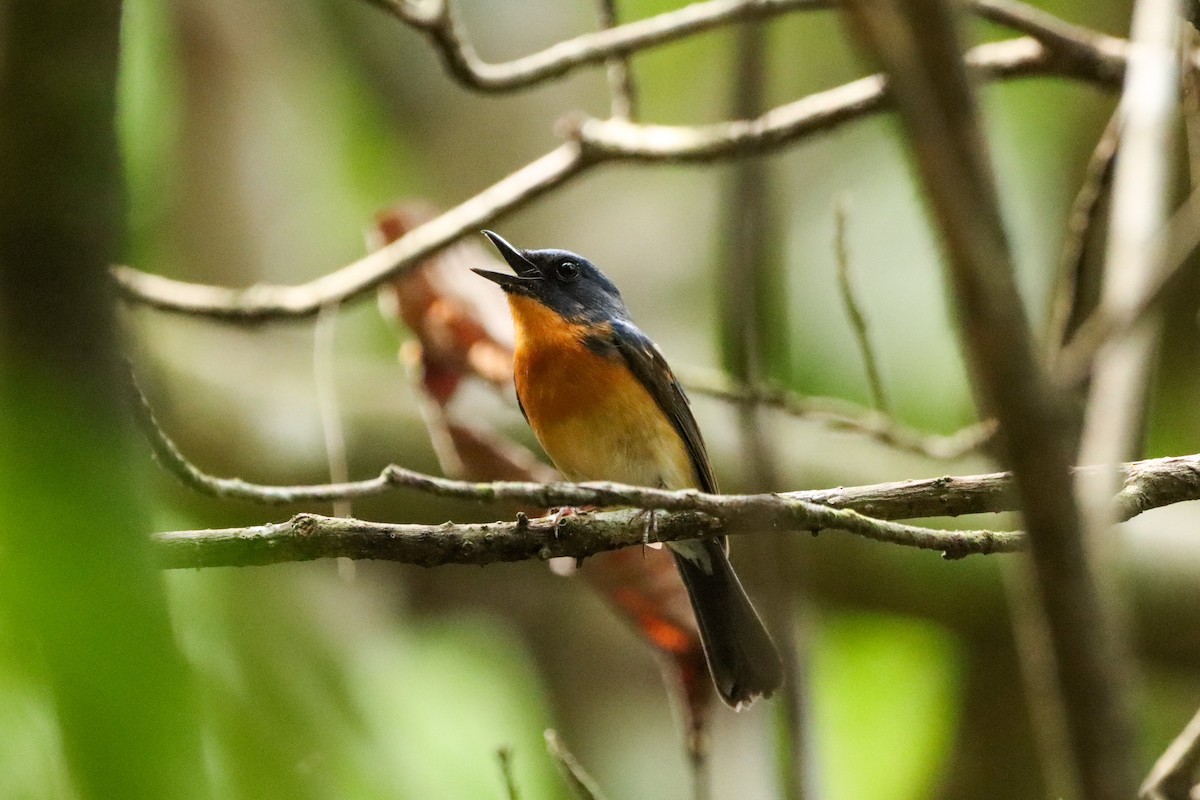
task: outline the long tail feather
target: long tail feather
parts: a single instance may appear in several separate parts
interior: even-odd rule
[[[781,685],[783,677],[780,657],[764,626],[744,590],[728,559],[722,542],[713,540],[697,540],[670,545],[697,619],[706,656],[717,691],[725,702],[736,709],[747,706],[758,697],[767,697]]]

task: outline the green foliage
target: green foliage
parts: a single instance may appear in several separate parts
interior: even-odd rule
[[[935,626],[908,618],[872,614],[836,613],[824,618],[817,632],[812,670],[812,689],[819,779],[829,800],[861,800],[865,798],[912,800],[934,796],[939,776],[947,765],[946,756],[951,750],[961,697],[962,663],[954,638]]]
[[[173,608],[182,642],[202,678],[207,739],[221,798],[402,798],[499,796],[501,781],[495,753],[504,744],[514,748],[517,783],[533,797],[553,797],[558,782],[540,739],[550,720],[533,667],[518,642],[497,619],[451,615],[433,622],[405,621],[388,612],[372,584],[342,582],[327,564],[274,569],[172,574]]]

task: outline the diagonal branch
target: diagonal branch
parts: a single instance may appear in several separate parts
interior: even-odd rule
[[[796,10],[828,8],[831,0],[712,0],[688,4],[682,8],[599,31],[586,33],[557,43],[541,51],[503,63],[489,63],[481,59],[470,42],[450,0],[437,0],[420,11],[413,8],[415,4],[401,0],[367,0],[424,34],[433,46],[451,76],[463,86],[483,92],[499,93],[524,89],[549,80],[563,77],[579,67],[602,63],[615,56],[623,56],[692,36],[730,23],[765,18]]]
[[[1142,800],[1188,800],[1194,796],[1195,774],[1200,765],[1200,712],[1199,710],[1155,763],[1139,790],[1138,797]]]
[[[525,89],[555,79],[562,78],[581,67],[590,66],[683,39],[729,24],[766,19],[789,12],[830,9],[836,6],[835,0],[712,0],[697,2],[655,16],[560,41],[543,50],[505,62],[489,63],[479,57],[450,0],[434,0],[421,4],[399,0],[365,0],[424,34],[440,57],[449,75],[463,86],[484,93],[502,93]],[[1104,82],[1119,82],[1123,73],[1124,41],[1067,22],[1017,0],[972,0],[967,4],[978,16],[1027,35],[1045,45],[1047,57],[1068,73],[1079,71],[1103,76]]]
[[[1027,529],[1041,600],[1045,607],[1066,711],[1072,753],[1083,795],[1094,800],[1116,800],[1132,794],[1131,722],[1123,673],[1124,642],[1102,592],[1102,582],[1084,535],[1080,511],[1073,499],[1069,466],[1073,458],[1066,403],[1040,364],[1017,285],[984,135],[978,117],[971,81],[962,64],[956,14],[947,0],[851,0],[846,7],[850,24],[867,51],[885,65],[919,173],[941,235],[960,334],[979,404],[998,419],[997,454],[1013,470],[1014,488]]]
[[[408,269],[435,252],[605,162],[634,160],[652,163],[705,162],[768,152],[884,109],[888,91],[883,77],[875,74],[767,111],[756,119],[697,126],[642,125],[619,119],[578,118],[571,124],[571,139],[452,209],[359,260],[309,282],[292,286],[270,285],[230,288],[180,281],[118,265],[111,272],[124,299],[164,310],[242,322],[311,316],[330,303],[357,298]],[[967,54],[967,61],[985,78],[1004,79],[1036,75],[1060,75],[1116,89],[1108,70],[1089,71],[1078,63],[1056,60],[1052,51],[1031,37],[977,46]],[[1110,57],[1123,64],[1123,54]]]

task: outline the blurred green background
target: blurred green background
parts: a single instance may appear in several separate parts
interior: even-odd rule
[[[165,573],[171,630],[187,664],[189,729],[199,732],[207,794],[224,798],[502,798],[496,749],[510,745],[523,798],[569,797],[542,745],[542,730],[553,726],[612,798],[687,798],[690,789],[673,710],[651,653],[579,582],[551,575],[542,563],[430,569],[362,562],[353,571],[325,563]],[[125,262],[154,273],[228,286],[305,281],[358,258],[372,213],[404,196],[454,205],[555,145],[554,121],[572,109],[607,112],[604,72],[593,69],[521,94],[482,97],[453,84],[421,37],[358,0],[248,3],[226,0],[125,0],[118,119],[129,192]],[[957,562],[831,533],[786,544],[811,676],[811,765],[822,799],[1045,797],[996,557]],[[936,247],[893,122],[882,115],[812,138],[765,159],[775,224],[768,251],[785,277],[785,315],[761,321],[778,341],[771,377],[803,392],[870,400],[859,355],[835,290],[834,201],[847,197],[854,276],[896,413],[911,424],[946,433],[974,419],[966,379],[947,314]],[[269,483],[320,482],[328,475],[314,380],[312,320],[243,328],[125,307],[126,344],[169,433],[202,469]],[[676,364],[720,365],[717,313],[722,193],[733,167],[606,166],[492,226],[522,247],[565,247],[588,255],[621,286],[635,317]],[[1067,212],[1090,149],[1113,108],[1110,94],[1059,80],[1041,79],[984,88],[982,102],[1024,291],[1034,320],[1041,321]],[[1128,582],[1142,670],[1141,741],[1146,766],[1200,703],[1200,510],[1189,504],[1150,513],[1126,526]],[[368,477],[390,462],[432,471],[437,465],[396,353],[397,337],[368,300],[344,308],[337,321],[335,372],[353,477]],[[6,619],[21,602],[54,603],[33,580],[0,593],[0,799],[76,797],[55,703],[34,648]],[[811,424],[768,414],[763,422],[776,445],[776,487],[796,489],[990,470],[982,458],[935,464]],[[734,36],[723,30],[635,57],[644,119],[674,123],[721,120],[730,104]],[[863,74],[832,12],[812,12],[771,23],[767,100],[781,102]],[[1198,452],[1196,296],[1188,291],[1172,302],[1147,456]],[[508,59],[595,27],[593,3],[470,1],[460,10],[482,56]],[[771,704],[737,715],[718,708],[713,733],[714,797],[776,798]],[[175,485],[134,441],[144,512],[155,530],[253,524],[290,513],[202,499]],[[700,397],[694,403],[725,489],[752,489],[731,408]],[[398,522],[484,519],[498,512],[407,493],[354,504],[355,516]],[[1121,35],[1128,4],[1063,1],[1043,5],[1070,20]],[[530,442],[515,410],[493,403],[478,412]],[[659,0],[622,1],[622,18],[635,19],[673,7]],[[734,551],[753,593],[771,566]],[[92,519],[128,512],[89,500]],[[157,700],[150,695],[125,698],[131,714]],[[996,39],[998,29],[971,23],[972,36]],[[144,770],[169,769],[147,754]]]

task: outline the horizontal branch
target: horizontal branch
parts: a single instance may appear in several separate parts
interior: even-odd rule
[[[705,0],[640,20],[562,40],[538,52],[504,62],[490,63],[479,57],[450,0],[435,0],[420,5],[402,0],[367,0],[425,35],[441,59],[449,75],[464,87],[486,93],[502,93],[525,89],[565,76],[580,67],[600,64],[615,56],[624,57],[730,24],[769,18],[789,12],[834,9],[835,0]],[[1027,35],[1045,44],[1061,68],[1106,76],[1108,81],[1119,82],[1123,71],[1124,41],[1067,22],[1039,9],[1014,0],[972,0],[967,5],[978,16]]]
[[[530,520],[520,515],[515,522],[427,525],[382,523],[302,513],[285,522],[242,528],[169,532],[155,535],[161,565],[168,568],[261,565],[335,557],[386,560],[429,567],[451,564],[482,564],[562,557],[580,558],[644,543],[645,524],[631,511],[568,515],[557,522],[551,517]],[[824,529],[841,529],[876,540],[947,553],[948,557],[1016,551],[1024,548],[1024,534],[1014,532],[938,530],[871,519],[856,513],[777,497],[768,515],[762,515],[758,496],[721,496],[725,521],[703,512],[687,511],[657,515],[655,541],[664,542],[768,530],[816,533]],[[755,497],[739,508],[737,501]]]
[[[656,539],[662,541],[763,531],[808,532],[835,529],[883,542],[944,552],[948,557],[1015,551],[1025,548],[1024,534],[1014,532],[939,530],[897,523],[889,520],[1008,511],[1015,509],[1008,473],[926,479],[847,488],[758,495],[713,495],[690,491],[677,492],[604,483],[476,483],[444,479],[390,467],[379,478],[336,487],[258,487],[238,481],[225,482],[222,496],[271,502],[329,501],[351,486],[355,497],[403,486],[443,497],[490,502],[509,502],[542,507],[557,506],[633,507],[672,512],[656,516]],[[266,564],[339,556],[388,560],[430,566],[452,563],[477,564],[565,556],[578,558],[642,543],[645,528],[627,511],[570,515],[556,523],[551,519],[530,520],[520,515],[516,522],[428,525],[393,524],[301,514],[288,521],[255,527],[162,533],[155,536],[162,565],[174,568]],[[1154,507],[1200,498],[1200,455],[1133,462],[1124,466],[1125,486],[1116,501],[1123,520]]]
[[[561,41],[541,51],[503,63],[489,63],[481,59],[469,41],[450,1],[438,0],[419,10],[403,0],[368,0],[427,36],[451,76],[462,85],[482,92],[499,93],[525,89],[552,79],[564,77],[578,67],[601,63],[614,56],[623,56],[685,38],[730,23],[766,18],[795,10],[830,8],[831,0],[707,0],[643,19]]]
[[[604,162],[636,160],[651,163],[704,162],[770,152],[809,136],[876,112],[884,107],[888,91],[882,75],[863,78],[776,108],[755,119],[696,126],[641,125],[627,120],[577,117],[568,123],[569,140],[454,208],[357,261],[304,284],[229,288],[180,281],[118,265],[111,272],[124,299],[164,310],[244,322],[315,315],[323,306],[356,298],[409,269],[438,250],[492,222]],[[1063,75],[1115,89],[1114,73],[1125,63],[1123,46],[1096,52],[1092,62],[1060,57],[1044,43],[1029,37],[977,46],[967,54],[968,61],[983,77],[997,79],[1036,75]]]

